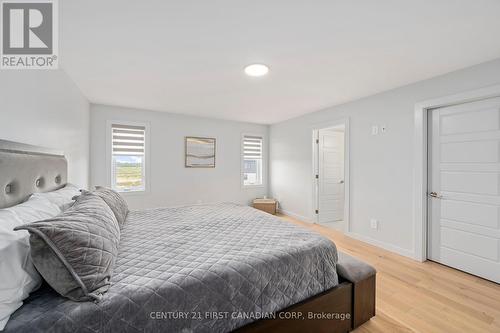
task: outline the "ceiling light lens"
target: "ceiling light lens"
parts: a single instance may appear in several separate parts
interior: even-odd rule
[[[257,77],[266,75],[269,71],[269,67],[263,64],[253,64],[246,66],[244,70],[247,75],[250,76]]]

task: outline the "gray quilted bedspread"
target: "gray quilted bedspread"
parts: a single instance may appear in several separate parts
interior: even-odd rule
[[[214,204],[155,209],[130,212],[122,231],[119,252],[110,289],[99,303],[72,301],[59,296],[47,286],[35,292],[11,318],[4,332],[228,332],[253,321],[260,316],[285,308],[335,286],[339,282],[336,271],[337,253],[334,243],[318,234],[249,207],[232,204]]]

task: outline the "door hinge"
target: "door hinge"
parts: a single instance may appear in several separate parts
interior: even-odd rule
[[[316,179],[319,179],[319,175],[317,173],[315,176]]]
[[[316,144],[319,144],[319,139],[316,139]]]
[[[315,210],[315,214],[319,214],[319,210]]]

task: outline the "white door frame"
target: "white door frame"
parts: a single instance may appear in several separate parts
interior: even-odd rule
[[[447,96],[418,103],[415,106],[415,133],[414,142],[415,154],[414,179],[414,258],[422,262],[427,260],[427,240],[428,232],[427,228],[428,220],[427,203],[428,181],[428,144],[427,140],[428,130],[428,115],[430,110],[443,107],[481,100],[496,97],[500,97],[500,85],[495,85],[489,87]]]
[[[323,122],[314,126],[311,131],[312,141],[312,170],[311,179],[313,198],[312,216],[313,216],[312,220],[315,224],[319,222],[319,214],[314,213],[318,207],[319,199],[318,185],[316,175],[318,171],[318,164],[319,158],[316,140],[319,129],[320,130],[342,125],[345,127],[344,138],[344,232],[346,233],[350,232],[350,167],[349,169],[350,161],[350,132],[349,117],[343,117],[329,122]]]

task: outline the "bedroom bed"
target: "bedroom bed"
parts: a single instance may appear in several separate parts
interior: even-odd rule
[[[118,251],[109,288],[99,301],[76,302],[60,295],[46,283],[28,297],[20,308],[12,314],[5,328],[5,332],[265,332],[271,331],[295,332],[347,332],[367,321],[375,314],[375,271],[368,265],[337,251],[334,243],[318,234],[249,207],[230,203],[220,203],[133,211],[129,212],[121,229]],[[67,164],[63,154],[37,147],[0,141],[0,188],[5,189],[0,198],[0,209],[21,203],[33,192],[49,192],[62,187],[66,182]]]

